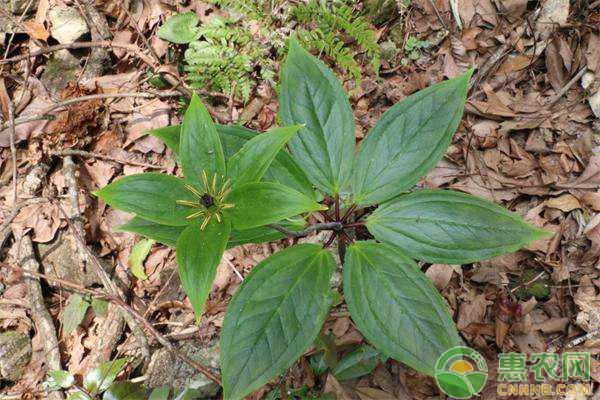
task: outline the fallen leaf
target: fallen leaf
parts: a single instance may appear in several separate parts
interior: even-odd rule
[[[473,300],[462,303],[459,309],[459,313],[457,321],[457,329],[462,330],[472,323],[479,323],[483,322],[486,312],[487,306],[493,304],[493,302],[486,299],[485,294],[478,294]]]
[[[456,265],[438,264],[433,264],[427,269],[426,274],[438,290],[442,290],[447,286],[451,279],[452,275],[456,270],[458,268],[460,272],[460,266]]]
[[[29,229],[33,229],[33,235],[32,239],[34,242],[45,243],[51,241],[54,237],[61,224],[60,213],[57,207],[51,204],[34,204],[22,208],[11,224],[12,229],[19,236],[25,234]]]
[[[26,28],[27,32],[32,38],[41,40],[46,41],[50,35],[50,34],[46,29],[43,24],[39,23],[34,20],[28,20],[23,23],[23,26]]]
[[[336,400],[352,400],[352,397],[348,391],[342,385],[332,374],[328,374],[326,380],[323,390],[323,393],[332,395]]]
[[[536,32],[540,35],[542,39],[546,39],[555,28],[564,26],[567,22],[570,10],[569,0],[544,0],[539,16],[536,22]]]
[[[382,390],[377,389],[368,387],[358,387],[354,389],[359,396],[361,400],[398,400],[395,396],[389,393]]]
[[[574,196],[570,194],[563,194],[561,196],[549,199],[543,203],[548,207],[555,208],[565,212],[569,212],[575,209],[581,208],[581,205],[578,199]]]
[[[571,182],[561,184],[556,186],[568,188],[593,189],[597,189],[600,185],[600,154],[597,154],[591,157],[586,168],[583,172],[578,178]]]

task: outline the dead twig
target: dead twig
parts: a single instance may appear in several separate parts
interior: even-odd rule
[[[57,370],[62,370],[60,356],[60,351],[55,327],[51,316],[46,308],[42,291],[39,281],[30,279],[26,279],[31,315],[37,331],[43,339],[44,347],[46,357],[45,361],[48,371]],[[17,250],[15,258],[25,271],[39,272],[40,266],[36,259],[32,241],[28,233],[19,238],[13,231],[13,234],[17,239],[14,245]],[[33,196],[40,188],[43,181],[41,175],[47,173],[48,167],[40,163],[36,168],[32,169],[26,177],[23,185],[24,195]],[[62,400],[64,397],[62,391],[53,391],[48,394],[48,398],[52,400]]]
[[[15,143],[16,132],[15,127],[15,111],[14,104],[10,98],[8,100],[8,123],[10,127],[9,132],[10,149],[12,162],[13,198],[13,204],[17,204],[18,197],[17,190],[17,181],[18,177],[17,162],[16,150]]]
[[[141,98],[172,97],[182,95],[178,92],[174,91],[166,91],[164,92],[133,92],[106,94],[98,94],[82,96],[62,101],[52,105],[44,110],[40,113],[17,118],[13,122],[14,126],[33,121],[43,119],[47,119],[49,114],[52,112],[74,104],[87,101],[120,98]],[[9,122],[0,125],[0,130],[4,130],[9,126]]]
[[[30,312],[38,333],[43,339],[44,343],[45,361],[48,371],[58,370],[62,369],[57,335],[52,318],[47,310],[45,305],[41,287],[39,281],[34,279],[26,279],[26,283],[28,290],[28,295],[30,306]],[[19,255],[18,260],[24,271],[35,273],[39,271],[40,266],[36,260],[31,239],[28,234],[17,240],[18,252]],[[62,391],[53,391],[48,393],[48,399],[64,399]]]
[[[554,96],[550,102],[543,107],[543,109],[547,109],[551,107],[559,101],[565,93],[566,94],[570,89],[573,85],[577,83],[585,73],[587,70],[587,65],[584,65],[572,79],[568,83],[564,85],[558,93]]]
[[[78,42],[67,43],[44,47],[37,50],[9,58],[0,61],[0,65],[7,64],[7,63],[16,62],[41,55],[65,49],[72,50],[76,49],[93,48],[99,47],[104,48],[114,48],[126,50],[139,58],[147,64],[151,66],[153,65],[152,59],[142,52],[140,48],[136,45],[116,42],[105,40],[100,41]]]
[[[152,169],[158,169],[165,170],[166,167],[158,165],[128,160],[121,159],[101,154],[89,152],[83,150],[73,149],[67,149],[63,150],[50,151],[50,154],[56,156],[76,156],[84,158],[91,158],[114,162],[122,164],[137,166]]]

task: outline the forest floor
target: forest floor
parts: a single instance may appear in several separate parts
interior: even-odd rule
[[[195,326],[193,311],[180,286],[172,249],[158,244],[129,257],[140,236],[116,230],[131,216],[106,206],[90,193],[121,176],[150,171],[177,172],[173,154],[147,130],[178,123],[191,89],[180,66],[184,48],[159,39],[155,33],[166,18],[177,12],[195,11],[202,25],[215,15],[227,16],[234,12],[202,0],[183,5],[173,1],[53,0],[0,2],[0,347],[17,337],[14,349],[0,352],[0,399],[46,398],[43,386],[47,370],[66,369],[80,379],[100,362],[124,356],[137,360],[118,376],[154,386],[165,384],[181,385],[199,372],[160,349],[169,341],[179,354],[200,354],[218,366],[218,338],[227,304],[243,278],[259,262],[289,242],[241,246],[226,251],[200,324]],[[497,391],[498,353],[590,352],[594,399],[600,399],[600,70],[600,2],[588,0],[417,0],[410,2],[371,1],[386,9],[368,21],[382,50],[380,72],[375,74],[368,58],[358,54],[362,78],[357,87],[355,77],[324,56],[345,84],[355,113],[357,142],[363,139],[386,109],[414,92],[475,67],[462,122],[444,159],[418,184],[423,187],[456,189],[492,200],[557,234],[512,254],[469,265],[419,264],[449,303],[462,339],[485,357],[491,376],[481,398],[500,398]],[[442,396],[434,380],[390,359],[359,378],[339,382],[331,373],[316,374],[306,354],[282,379],[259,390],[251,398],[308,398],[328,394],[339,399],[424,399]],[[246,100],[234,90],[219,92],[215,87],[198,90],[217,122],[265,130],[277,123],[277,74],[267,80],[253,70]],[[342,303],[332,309],[325,326],[341,356],[365,341]],[[220,397],[211,381],[199,379],[206,396]],[[252,39],[261,42],[259,21],[249,21]],[[270,68],[277,72],[280,59],[275,51],[268,51]],[[90,300],[103,292],[110,304]],[[294,26],[278,25],[279,32],[294,32]],[[363,2],[355,2],[356,13],[367,10]],[[140,267],[148,279],[140,279]]]

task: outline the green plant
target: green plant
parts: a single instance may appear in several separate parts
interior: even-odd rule
[[[216,92],[232,93],[248,102],[252,90],[256,84],[257,77],[264,81],[272,82],[275,74],[273,61],[269,57],[269,49],[265,44],[255,41],[247,28],[236,19],[214,16],[199,27],[196,13],[191,13],[177,14],[168,18],[158,31],[158,36],[172,42],[182,44],[189,44],[184,56],[185,64],[184,69],[187,73],[187,81],[193,88],[208,88]]]
[[[146,400],[146,390],[139,384],[127,381],[115,381],[116,377],[122,370],[128,361],[125,357],[99,364],[99,366],[91,371],[85,376],[81,385],[77,385],[75,377],[70,372],[61,370],[52,371],[48,372],[49,378],[45,383],[45,387],[49,390],[57,390],[61,389],[70,390],[66,400],[91,400],[101,398],[104,400]]]
[[[521,218],[484,199],[450,190],[422,190],[409,193],[413,187],[443,156],[460,122],[471,73],[430,87],[412,95],[387,110],[355,155],[354,118],[343,88],[331,70],[292,40],[289,53],[280,73],[280,118],[287,126],[259,135],[237,127],[215,126],[198,98],[194,95],[181,125],[154,131],[176,153],[186,179],[152,173],[122,177],[96,193],[110,205],[138,215],[122,229],[137,232],[163,243],[175,245],[183,284],[199,319],[223,250],[231,244],[267,241],[286,234],[298,238],[320,229],[332,231],[325,244],[298,244],[277,252],[254,267],[230,301],[221,333],[221,367],[225,399],[240,399],[282,373],[296,361],[317,338],[335,296],[329,286],[336,262],[328,249],[336,238],[343,266],[344,296],[354,323],[378,351],[428,375],[433,375],[438,356],[461,342],[445,301],[413,260],[461,265],[513,251],[548,234],[524,222]],[[327,222],[303,228],[282,227],[281,220],[319,210]],[[365,370],[371,369],[374,355],[367,350],[368,355]],[[287,141],[292,157],[283,147]]]
[[[307,49],[314,49],[329,57],[335,65],[344,69],[359,83],[362,75],[360,65],[357,59],[357,54],[363,51],[370,61],[374,72],[378,74],[380,63],[380,51],[376,36],[368,21],[354,9],[355,2],[347,0],[324,1],[320,0],[310,0],[305,3],[301,2],[291,9],[291,13],[294,19],[300,23],[302,28],[297,33],[300,41]],[[359,51],[349,46],[346,42],[354,42]]]
[[[78,384],[74,375],[68,371],[56,370],[48,372],[49,377],[43,385],[48,391],[63,390],[68,391],[67,400],[93,400],[97,399],[108,400],[169,400],[170,389],[168,387],[156,388],[147,396],[147,390],[140,384],[125,380],[116,381],[116,377],[124,368],[128,361],[125,357],[102,363],[96,368],[90,371],[83,379],[82,384]],[[198,398],[193,389],[185,389],[173,397],[173,400],[190,400]]]
[[[407,58],[403,58],[402,61],[403,64],[408,64],[410,60],[415,61],[422,57],[422,51],[430,46],[430,42],[420,40],[413,36],[409,36],[405,44],[404,48],[406,55],[407,53]]]

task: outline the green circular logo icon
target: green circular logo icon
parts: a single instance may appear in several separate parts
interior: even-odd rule
[[[477,394],[482,390],[486,383],[488,375],[487,365],[483,357],[476,351],[468,347],[462,346],[458,346],[448,350],[441,355],[436,364],[435,373],[436,382],[442,391],[447,395],[453,398],[460,399],[467,399]]]

